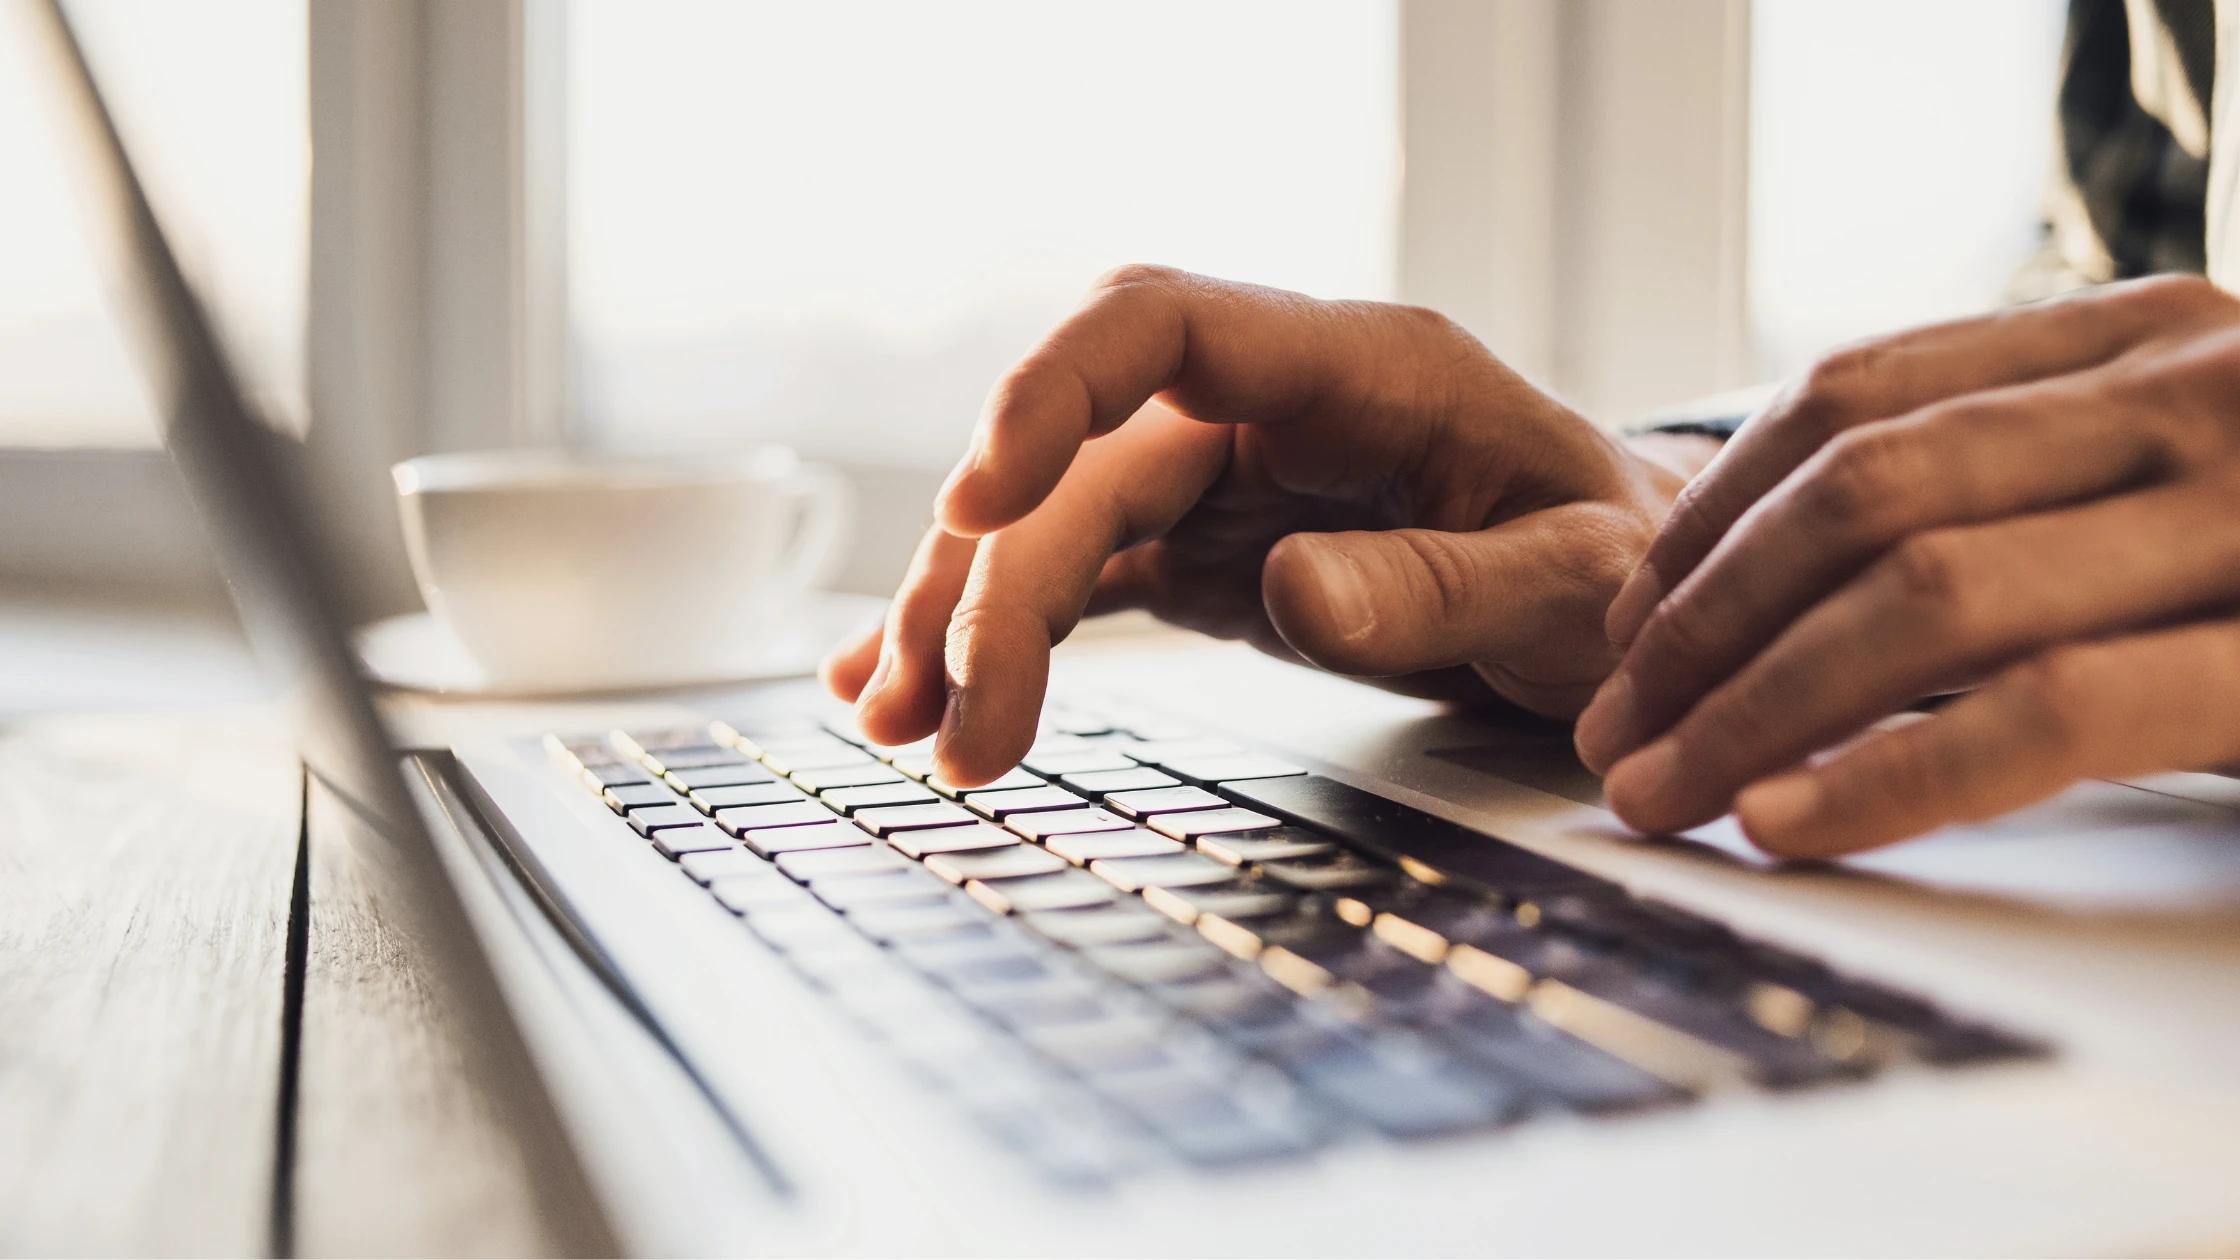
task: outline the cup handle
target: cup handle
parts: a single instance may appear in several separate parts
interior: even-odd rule
[[[828,580],[837,569],[849,532],[854,497],[851,483],[835,469],[814,464],[801,466],[791,488],[801,515],[793,536],[791,550],[781,569],[784,590],[808,590]]]

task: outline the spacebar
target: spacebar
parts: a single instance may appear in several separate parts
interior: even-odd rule
[[[1328,831],[1359,847],[1393,858],[1411,858],[1451,878],[1467,881],[1509,896],[1544,896],[1550,894],[1617,890],[1613,884],[1518,846],[1322,776],[1310,775],[1220,784],[1219,793],[1292,822]]]

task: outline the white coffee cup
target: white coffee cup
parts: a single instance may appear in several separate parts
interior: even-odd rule
[[[829,574],[844,545],[852,497],[844,477],[776,447],[747,455],[698,459],[642,459],[521,450],[434,455],[403,461],[392,469],[411,567],[431,613],[451,631],[493,684],[533,688],[583,689],[725,678],[751,670],[760,646]]]

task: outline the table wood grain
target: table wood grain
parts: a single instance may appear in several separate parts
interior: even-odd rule
[[[309,797],[310,911],[296,1118],[294,1241],[297,1255],[552,1255],[558,1244],[541,1226],[523,1154],[474,1080],[440,986],[431,982],[426,960],[414,956],[388,931],[352,845],[370,841],[361,822],[316,785]]]
[[[190,710],[159,714],[76,715],[23,720],[0,732],[0,1250],[12,1253],[263,1253],[269,1245],[280,1107],[286,937],[299,830],[300,771],[279,723],[264,710]]]

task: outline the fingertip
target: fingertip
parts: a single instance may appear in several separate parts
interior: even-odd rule
[[[820,681],[838,699],[853,705],[860,699],[880,663],[880,649],[884,639],[884,625],[876,625],[834,649],[819,662],[818,673]]]
[[[1605,617],[1605,632],[1612,644],[1622,649],[1631,645],[1665,594],[1665,585],[1652,563],[1643,562],[1628,578],[1610,604]]]
[[[1377,604],[1366,573],[1352,551],[1328,535],[1294,533],[1279,540],[1264,559],[1262,570],[1262,602],[1275,629],[1292,648],[1315,665],[1342,674],[1376,673],[1367,651],[1378,630]]]
[[[1719,816],[1717,807],[1707,811],[1691,800],[1678,746],[1669,739],[1658,741],[1616,762],[1604,779],[1605,806],[1628,825],[1648,834],[1669,834],[1701,825]]]
[[[1796,771],[1765,779],[1744,789],[1736,798],[1735,813],[1745,836],[1757,847],[1774,856],[1797,858],[1825,855],[1825,838],[1817,825],[1825,795],[1816,775],[1810,771]]]
[[[1639,704],[1631,676],[1623,668],[1610,674],[1578,718],[1574,730],[1574,747],[1582,762],[1597,774],[1607,773],[1617,761],[1639,745]]]

